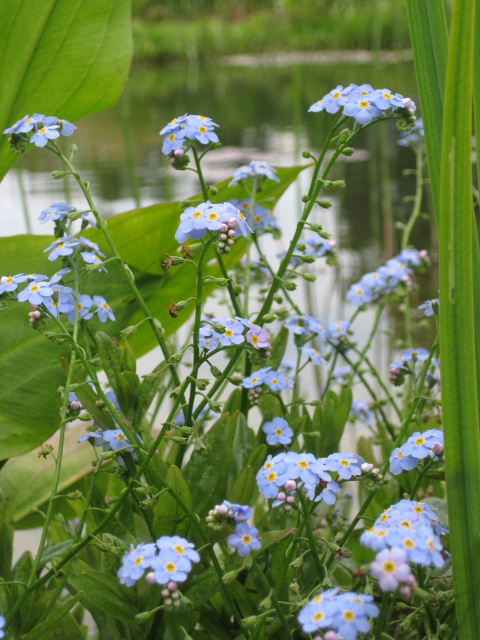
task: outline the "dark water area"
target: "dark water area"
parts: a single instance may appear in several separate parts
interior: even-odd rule
[[[186,113],[206,114],[221,126],[218,131],[223,147],[207,156],[205,167],[206,180],[211,183],[228,177],[236,167],[252,159],[265,160],[279,166],[306,163],[300,154],[307,149],[314,154],[321,148],[329,129],[328,114],[308,112],[309,106],[338,84],[367,83],[409,96],[419,104],[412,61],[383,65],[381,53],[378,64],[341,63],[324,65],[306,64],[281,67],[231,67],[214,64],[195,66],[133,67],[122,98],[111,110],[78,121],[75,142],[79,148],[75,162],[90,183],[105,217],[142,205],[187,197],[198,191],[194,173],[174,172],[162,154],[158,131],[174,117]],[[314,215],[336,239],[339,250],[339,262],[327,286],[335,287],[335,297],[342,302],[350,284],[399,251],[400,232],[394,223],[406,221],[413,205],[403,200],[415,192],[415,179],[401,174],[415,165],[413,151],[398,146],[399,133],[391,122],[371,128],[356,141],[357,153],[336,165],[334,178],[347,180],[346,189],[332,193],[334,205],[327,216],[322,210]],[[34,152],[22,159],[22,171],[34,233],[50,232],[34,222],[40,211],[53,201],[66,198],[63,183],[52,180],[49,171],[55,168],[55,161],[44,152]],[[428,274],[415,277],[414,309],[426,299],[436,297],[438,287],[434,225],[432,220],[420,219],[412,235],[412,245],[419,249],[427,249],[432,256],[432,268]],[[5,235],[25,232],[15,176],[13,171],[0,187],[0,219]],[[307,171],[300,187],[291,187],[275,210],[281,222],[287,220],[284,244],[288,241],[290,227],[288,220],[296,218],[301,194],[309,187]],[[403,314],[390,309],[388,330],[399,339],[403,336]],[[412,327],[420,346],[426,346],[436,330],[430,322],[427,327]],[[431,203],[427,186],[422,211],[431,214]],[[351,313],[350,305],[343,302],[335,311]],[[72,186],[72,199],[78,195]],[[324,287],[320,277],[316,286]],[[72,204],[83,205],[79,199]]]

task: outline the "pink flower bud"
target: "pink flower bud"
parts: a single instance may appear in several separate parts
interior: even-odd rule
[[[228,239],[227,244],[229,245],[227,246],[232,246],[234,244],[234,240],[232,239]]]
[[[434,442],[431,448],[434,454],[436,455],[440,455],[444,450],[444,445],[440,442]]]
[[[34,311],[33,310],[32,315],[35,319],[39,319],[41,316],[41,315],[40,311],[36,310],[38,311]]]
[[[182,157],[184,154],[184,150],[181,148],[174,151],[174,156],[178,157]]]
[[[173,581],[171,581],[167,584],[167,588],[171,591],[175,591],[177,588],[177,583]]]
[[[236,232],[232,229],[231,228],[228,232],[228,236],[231,238],[235,238],[236,236]]]
[[[218,249],[223,250],[225,247],[225,243],[223,242],[219,242],[218,245]]]
[[[80,403],[76,401],[72,401],[70,404],[70,409],[73,411],[77,411],[80,407]]]
[[[401,588],[400,591],[403,596],[407,598],[410,598],[411,594],[411,590],[409,586],[405,586]]]
[[[406,582],[407,585],[412,586],[417,583],[416,582],[415,576],[411,575],[410,575],[405,582]]]
[[[226,223],[225,225],[224,222],[220,227],[220,232],[222,233],[226,233],[228,231],[228,227]]]
[[[227,505],[221,504],[223,505],[219,505],[218,509],[218,513],[220,513],[221,515],[225,515],[228,513],[228,509],[229,510]]]
[[[374,468],[372,471],[372,472],[376,477],[380,472],[380,470],[378,468]]]
[[[294,496],[290,496],[286,498],[286,502],[289,504],[293,504],[294,502]]]
[[[236,228],[238,225],[238,219],[236,218],[231,218],[228,222],[228,227],[230,227],[232,229]]]
[[[405,99],[404,97],[402,101],[404,105],[404,107],[408,109],[412,105],[412,101],[411,98],[407,97]]]
[[[168,598],[164,600],[164,604],[168,607],[172,605],[172,601],[171,598]]]
[[[426,249],[419,251],[419,257],[420,257],[424,259],[428,259],[428,253]]]
[[[256,387],[255,391],[259,394],[262,392],[262,388],[260,387]]]
[[[280,492],[279,494],[278,492],[277,498],[278,500],[285,501],[286,497],[286,494],[284,492]]]
[[[373,468],[373,464],[367,463],[365,463],[361,465],[361,470],[363,473],[367,473],[371,471]]]
[[[173,165],[175,161],[175,157],[174,159],[173,157],[169,159],[170,164]]]
[[[161,596],[164,598],[168,598],[170,595],[170,591],[169,593],[168,589],[165,589],[161,591]],[[152,574],[147,574],[150,575],[154,575]],[[148,581],[148,577],[147,575],[147,579]]]
[[[150,584],[155,584],[155,577],[153,572],[149,572],[146,576],[146,581]]]
[[[327,631],[324,636],[324,640],[337,640],[337,633],[331,630],[329,631]]]
[[[223,243],[224,242],[227,240],[227,234],[223,233],[220,235],[220,239]]]
[[[179,592],[177,591],[176,593],[175,591],[172,595],[173,600],[178,600],[180,596]]]
[[[296,490],[296,482],[293,480],[288,480],[285,484],[285,490],[290,492]]]
[[[291,507],[287,505],[285,507],[285,512],[288,513],[291,511]]]

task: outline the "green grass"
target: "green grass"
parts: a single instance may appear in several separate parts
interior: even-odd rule
[[[187,59],[206,59],[223,55],[252,54],[271,52],[370,49],[378,47],[384,49],[397,49],[408,48],[410,44],[407,19],[403,1],[393,0],[389,3],[378,0],[367,4],[346,2],[337,3],[328,9],[321,4],[319,10],[304,8],[278,11],[273,9],[263,10],[248,14],[244,19],[234,19],[221,15],[217,12],[198,16],[198,12],[189,15],[188,19],[181,17],[154,17],[146,13],[135,17],[133,27],[135,57],[137,61]]]

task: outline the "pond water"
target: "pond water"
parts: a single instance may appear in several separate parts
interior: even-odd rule
[[[78,123],[75,141],[79,148],[76,163],[90,183],[98,205],[105,217],[142,205],[187,197],[198,190],[194,173],[172,171],[161,151],[161,140],[157,132],[173,117],[186,112],[207,114],[220,125],[219,133],[223,147],[207,156],[205,164],[206,181],[212,183],[229,176],[237,166],[252,159],[262,159],[280,167],[306,162],[300,153],[307,148],[315,153],[325,138],[328,126],[326,114],[307,113],[308,106],[337,84],[369,82],[378,87],[385,87],[417,99],[413,62],[405,56],[379,55],[376,63],[366,63],[362,55],[357,62],[352,52],[352,62],[334,62],[328,56],[307,64],[290,64],[288,58],[282,60],[286,66],[236,61],[234,66],[216,65],[153,67],[133,67],[122,98],[111,110],[86,118]],[[319,267],[314,299],[316,314],[325,322],[349,316],[352,308],[343,300],[348,287],[364,273],[373,270],[399,250],[399,232],[394,229],[395,221],[404,221],[412,206],[402,201],[415,190],[413,177],[402,177],[402,171],[415,165],[413,152],[397,145],[398,133],[392,122],[372,128],[357,140],[357,153],[336,167],[336,178],[346,178],[348,188],[334,193],[332,209],[316,211],[315,217],[334,238],[339,248],[339,263],[335,268]],[[24,183],[29,220],[33,233],[49,233],[36,220],[40,211],[53,201],[67,199],[82,208],[81,195],[71,186],[72,193],[66,195],[63,181],[53,181],[50,173],[56,162],[45,152],[39,151],[23,157],[19,171],[12,171],[0,186],[0,226],[3,236],[24,233],[27,229],[20,196],[19,181]],[[419,249],[426,248],[432,254],[433,264],[429,275],[414,278],[419,287],[414,297],[417,304],[437,295],[437,277],[433,222],[420,219],[412,237],[413,244]],[[291,187],[277,206],[276,213],[284,230],[284,243],[292,235],[299,208],[299,198],[308,185],[309,175],[305,170],[300,183]],[[392,332],[383,349],[385,361],[389,359],[395,340],[402,337],[402,315],[390,309],[386,316],[384,329]],[[433,328],[413,329],[419,346],[428,346]],[[369,331],[371,313],[365,313],[358,322],[357,332]],[[284,247],[280,245],[267,253],[273,258]],[[429,211],[429,195],[427,191],[424,205]]]
[[[300,156],[303,150],[317,151],[326,137],[328,125],[325,114],[308,114],[308,107],[337,84],[368,82],[378,87],[387,87],[417,100],[413,63],[407,60],[384,64],[380,55],[380,64],[350,63],[307,64],[280,66],[221,66],[133,68],[123,96],[117,105],[108,111],[86,118],[80,122],[74,139],[79,148],[76,164],[88,181],[103,216],[107,217],[141,205],[188,197],[198,191],[194,173],[173,171],[161,153],[161,140],[157,132],[172,118],[185,112],[206,114],[220,125],[219,133],[223,147],[207,156],[205,166],[206,181],[212,183],[230,176],[235,168],[252,159],[265,160],[279,167],[307,162]],[[318,277],[312,288],[312,312],[324,322],[348,318],[355,309],[344,300],[349,285],[399,251],[399,236],[393,224],[405,220],[412,206],[402,201],[415,190],[413,177],[402,177],[402,170],[414,167],[414,153],[397,145],[398,134],[393,124],[389,123],[372,129],[357,140],[357,153],[337,166],[335,177],[347,179],[347,188],[328,195],[333,203],[332,209],[315,211],[314,217],[337,241],[339,260],[335,267],[327,267],[321,259],[315,269]],[[84,206],[80,193],[71,184],[66,194],[64,182],[51,179],[50,170],[59,168],[49,154],[39,151],[23,157],[18,171],[11,171],[0,186],[0,234],[7,235],[26,233],[27,228],[20,192],[20,181],[24,187],[29,223],[33,232],[46,234],[51,231],[37,222],[38,213],[52,202],[66,200],[80,208]],[[285,236],[276,247],[268,240],[266,254],[274,261],[293,233],[300,205],[300,197],[308,189],[309,173],[304,171],[299,183],[289,188],[275,210]],[[412,237],[414,247],[428,250],[432,257],[432,268],[428,275],[415,277],[414,307],[437,294],[437,266],[432,221],[420,220]],[[391,306],[384,315],[380,326],[381,336],[374,346],[372,361],[385,373],[403,335],[403,314]],[[375,312],[373,307],[357,319],[354,333],[360,344],[365,340],[373,323]],[[417,346],[429,347],[435,330],[433,323],[413,327]],[[37,532],[26,532],[16,536],[16,555],[31,544]],[[145,373],[151,368],[156,353],[142,359],[140,372]],[[301,284],[295,298],[301,302],[303,295]],[[426,192],[426,211],[432,210]],[[359,389],[359,396],[368,399]]]

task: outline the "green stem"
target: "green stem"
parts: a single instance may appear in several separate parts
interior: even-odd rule
[[[250,278],[251,260],[251,251],[252,235],[256,235],[253,233],[251,234],[247,234],[246,243],[246,259],[245,276],[244,287],[243,310],[243,316],[246,320],[248,318],[249,300]],[[255,203],[257,187],[257,182],[255,177],[252,181],[252,190],[249,211],[249,218],[248,222],[250,226],[252,225]]]
[[[301,504],[305,527],[313,561],[320,581],[322,582],[325,577],[325,572],[319,559],[317,547],[313,533],[310,520],[310,515],[302,488],[296,492]]]
[[[375,640],[381,640],[385,621],[390,597],[388,593],[384,593],[382,597],[382,602],[379,615],[378,615],[375,626]]]
[[[264,587],[267,593],[271,598],[274,607],[277,612],[286,634],[285,637],[292,640],[291,632],[287,621],[285,615],[274,591],[271,587],[263,571],[258,564],[252,556],[252,564],[260,581]]]
[[[430,469],[437,461],[431,458],[424,466],[422,470],[418,472],[416,480],[410,496],[410,500],[414,501],[416,498],[416,494],[425,475]]]
[[[26,196],[26,191],[24,182],[23,177],[23,172],[20,164],[18,164],[16,170],[20,194],[26,229],[26,233],[30,235],[32,231],[31,224]]]

